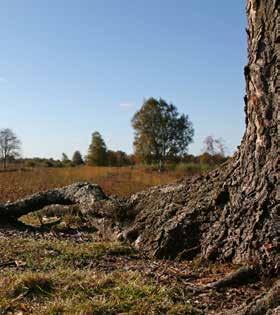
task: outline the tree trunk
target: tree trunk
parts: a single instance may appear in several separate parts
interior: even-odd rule
[[[238,263],[251,262],[258,263],[270,270],[279,271],[280,266],[279,261],[280,201],[279,180],[279,132],[280,58],[280,30],[279,1],[273,0],[247,0],[248,28],[248,64],[245,68],[246,88],[245,104],[246,122],[246,131],[239,149],[235,156],[220,169],[214,171],[205,176],[188,181],[184,181],[179,185],[173,185],[148,191],[132,199],[130,206],[138,209],[138,214],[133,223],[126,232],[126,237],[132,241],[136,241],[137,246],[158,257],[164,257],[180,255],[191,258],[197,254],[199,248],[202,256],[208,259],[230,261]]]

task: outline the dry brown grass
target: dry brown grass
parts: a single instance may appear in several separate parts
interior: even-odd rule
[[[152,186],[166,184],[177,180],[184,175],[184,171],[167,171],[163,173],[159,173],[150,169],[125,167],[94,167],[84,166],[73,168],[39,168],[5,172],[0,172],[0,202],[13,201],[17,199],[36,192],[45,190],[56,187],[61,187],[79,181],[87,181],[99,184],[104,190],[108,194],[123,196],[128,195]]]

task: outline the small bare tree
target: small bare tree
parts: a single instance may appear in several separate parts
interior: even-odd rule
[[[224,157],[225,155],[226,148],[224,142],[225,141],[221,138],[216,138],[216,139],[212,136],[207,136],[204,141],[204,147],[203,152],[207,153],[211,155],[220,155]]]
[[[219,139],[215,139],[216,151],[217,153],[223,157],[225,157],[226,151],[226,147],[223,139],[221,138],[217,138]]]
[[[15,134],[11,129],[5,128],[7,129],[1,129],[0,132],[0,160],[1,160],[3,164],[3,168],[6,169],[8,160],[11,158],[15,158],[19,156],[20,149],[21,147],[21,143],[17,136]]]

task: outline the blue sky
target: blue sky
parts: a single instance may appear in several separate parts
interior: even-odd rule
[[[188,114],[195,127],[195,139],[189,150],[193,154],[201,153],[203,139],[208,135],[223,137],[231,153],[240,142],[244,129],[243,97],[244,87],[243,68],[246,62],[246,33],[245,0],[228,1],[220,0],[72,0],[2,0],[0,6],[0,128],[12,128],[23,142],[23,156],[36,156],[60,158],[63,151],[70,155],[77,149],[86,154],[92,131],[98,130],[103,136],[107,145],[111,149],[132,152],[133,132],[130,121],[135,111],[140,108],[144,98],[161,97],[177,106],[180,112]]]

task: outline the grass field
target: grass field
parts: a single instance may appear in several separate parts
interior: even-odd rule
[[[255,284],[239,290],[234,288],[220,292],[211,290],[200,294],[192,290],[192,286],[202,285],[217,280],[237,267],[225,264],[206,265],[198,259],[192,262],[183,261],[153,260],[143,257],[127,244],[111,241],[104,242],[98,241],[94,233],[84,233],[78,230],[74,233],[66,230],[61,231],[6,229],[0,227],[0,314],[14,314],[21,315],[28,314],[47,315],[70,314],[93,315],[131,314],[135,315],[158,314],[213,314],[224,309],[233,307],[258,294],[265,292],[268,289],[261,284]]]
[[[232,307],[267,289],[260,284],[241,290],[229,289],[232,291],[216,292],[211,291],[198,295],[191,290],[192,285],[201,285],[218,279],[237,267],[225,264],[213,265],[206,265],[198,259],[192,262],[161,260],[152,260],[142,256],[128,244],[120,242],[113,238],[106,238],[95,228],[92,218],[82,216],[73,210],[65,212],[57,212],[61,220],[57,225],[49,226],[41,222],[36,214],[29,214],[22,221],[33,226],[6,227],[0,225],[0,314],[36,314],[40,315],[77,314],[89,315],[96,314],[214,314],[219,310]],[[84,166],[77,168],[38,168],[18,171],[0,172],[0,202],[11,201],[35,192],[65,185],[78,181],[88,181],[100,184],[106,193],[124,196],[151,186],[173,182],[184,176],[203,171],[192,166],[159,173],[150,169],[138,168],[101,168]]]
[[[43,168],[25,169],[13,171],[0,172],[0,202],[13,201],[26,195],[56,187],[61,187],[79,181],[87,181],[99,184],[107,194],[126,196],[152,186],[165,184],[173,182],[187,175],[202,172],[205,168],[195,165],[190,164],[177,170],[167,171],[160,173],[150,168],[132,167],[92,167],[86,166],[71,168]]]
[[[151,277],[146,276],[139,270],[148,267],[149,262],[144,266],[139,259],[133,258],[133,251],[128,246],[116,243],[110,243],[88,242],[80,243],[73,240],[43,239],[37,236],[18,235],[12,237],[8,240],[0,240],[0,257],[6,261],[15,261],[15,264],[0,270],[0,314],[108,314],[148,314],[152,313],[157,314],[167,313],[172,314],[197,314],[192,309],[190,302],[184,301],[184,292],[180,292],[174,283],[171,287],[156,281]]]

